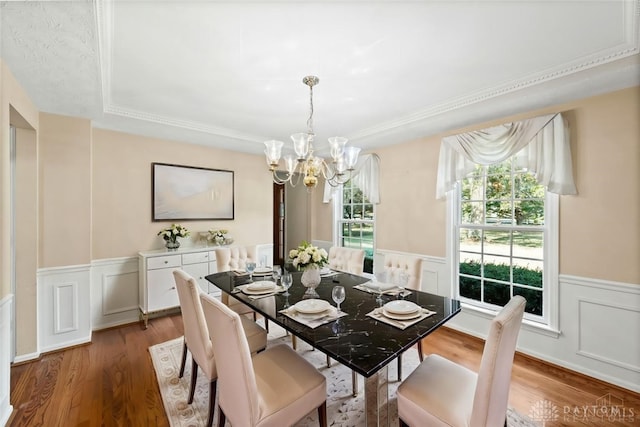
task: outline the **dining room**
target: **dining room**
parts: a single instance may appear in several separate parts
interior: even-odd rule
[[[533,368],[524,384],[513,378],[508,414],[532,415],[538,401],[560,409],[586,406],[604,395],[624,395],[623,401],[604,406],[636,410],[639,379],[639,286],[638,155],[640,96],[637,13],[630,13],[630,2],[570,2],[540,5],[575,23],[574,39],[585,45],[579,61],[570,43],[554,47],[565,54],[552,69],[524,59],[518,77],[508,80],[486,62],[470,42],[456,58],[475,58],[472,74],[467,66],[450,72],[455,90],[472,77],[491,77],[491,91],[436,97],[434,80],[421,79],[424,62],[414,69],[396,44],[376,40],[396,40],[383,28],[395,28],[407,44],[435,40],[417,20],[428,15],[433,29],[444,9],[422,10],[436,6],[414,2],[338,5],[304,4],[322,17],[340,6],[362,18],[366,30],[352,40],[341,31],[330,34],[333,48],[315,52],[375,60],[379,67],[343,75],[338,68],[324,73],[308,61],[270,73],[246,75],[248,58],[273,59],[265,18],[284,19],[273,8],[296,7],[288,2],[267,2],[263,5],[213,3],[216,28],[227,28],[223,18],[243,16],[246,33],[250,52],[224,45],[215,66],[246,65],[234,75],[195,61],[199,78],[190,78],[184,65],[195,59],[168,34],[151,71],[127,75],[125,67],[142,67],[139,42],[137,34],[158,35],[152,23],[199,15],[197,3],[183,10],[170,2],[146,15],[157,20],[133,19],[148,3],[99,2],[5,2],[0,5],[2,40],[0,55],[2,234],[0,312],[0,424],[31,425],[28,384],[44,374],[33,372],[39,364],[58,373],[48,389],[60,390],[67,380],[81,387],[118,390],[119,371],[145,378],[136,392],[154,402],[136,422],[171,425],[148,348],[179,339],[184,333],[172,271],[178,268],[192,275],[204,293],[233,297],[266,332],[269,341],[295,349],[326,375],[329,417],[348,413],[346,424],[366,425],[366,399],[376,400],[375,420],[382,406],[396,423],[398,376],[407,379],[425,356],[437,353],[456,361],[456,349],[473,348],[467,367],[476,372],[495,317],[512,298],[521,294],[527,301],[515,350],[519,368],[535,363],[536,370],[571,376],[585,392],[563,401],[567,383],[545,394],[522,391],[540,386]],[[485,164],[459,179],[443,159],[443,153],[462,167],[468,161],[455,156],[471,133],[486,135],[505,126],[536,128],[565,144],[548,157],[565,160],[551,178],[513,167],[508,174]],[[346,260],[322,276],[315,298],[303,298],[302,273],[288,255],[304,242],[329,254],[333,247],[365,252],[354,273]],[[126,396],[96,397],[82,391],[59,405],[53,401],[31,413],[54,424],[72,412],[77,425],[110,419],[111,404],[133,413]],[[216,250],[255,246],[258,266],[292,271],[294,284],[287,290],[258,284],[239,266],[224,273],[218,266]],[[418,259],[420,278],[414,288],[380,276],[390,258]],[[274,140],[305,130],[316,145],[295,160],[291,141],[280,154]],[[512,12],[535,41],[549,16],[527,2],[533,15]],[[86,356],[109,368],[105,379],[71,361]],[[195,399],[201,419],[207,417],[208,386],[198,383]],[[322,323],[311,327],[295,320],[316,315],[312,299],[323,300]],[[217,184],[187,200],[183,192],[199,188],[202,173]],[[162,181],[156,164],[192,173]],[[177,225],[179,248],[168,248],[164,233]],[[311,56],[320,36],[299,30]],[[389,349],[379,331],[392,331],[396,348]],[[373,392],[373,381],[385,377],[384,396]],[[75,383],[77,368],[96,384]],[[154,283],[170,296],[151,300]],[[331,292],[340,285],[345,299],[338,303]],[[191,364],[181,382],[188,396]],[[332,344],[367,335],[365,343]],[[336,319],[327,313],[338,306],[346,314]],[[349,161],[344,147],[362,149]],[[336,47],[348,41],[353,49],[349,55]],[[348,143],[329,139],[338,133],[350,137]],[[478,31],[495,43],[504,36]],[[365,347],[370,357],[349,358]],[[569,29],[553,27],[558,41]],[[182,345],[173,348],[179,369]],[[574,187],[555,179],[568,174]],[[124,389],[135,387],[136,380],[126,378]],[[166,183],[179,189],[174,193],[161,190]],[[293,41],[282,49],[301,52]],[[202,33],[184,35],[195,44]],[[583,37],[597,27],[599,37]],[[551,59],[532,48],[540,61]],[[187,82],[201,82],[191,93]],[[140,88],[154,99],[135,95]],[[282,276],[264,281],[282,284]],[[447,54],[440,63],[455,63]],[[102,360],[102,351],[115,361]]]

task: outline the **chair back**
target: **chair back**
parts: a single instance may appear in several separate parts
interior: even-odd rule
[[[349,248],[333,246],[329,249],[328,258],[330,269],[346,272],[357,275],[362,275],[364,268],[365,251],[360,249]]]
[[[216,257],[217,271],[221,272],[240,269],[241,270],[245,269],[247,261],[257,262],[257,246],[247,246],[245,247],[234,247],[216,248],[215,250]]]
[[[407,278],[406,288],[417,290],[421,290],[422,272],[422,260],[421,258],[395,254],[386,254],[384,258],[384,269],[391,277],[391,282],[396,283],[402,274],[406,274]]]
[[[213,333],[212,340],[213,349],[219,369],[218,384],[219,406],[232,424],[239,426],[255,426],[259,418],[259,395],[249,347],[239,315],[218,300],[206,294],[202,293],[200,297],[206,321]]]
[[[213,349],[209,334],[209,330],[203,312],[199,295],[200,289],[194,278],[182,270],[177,269],[173,271],[174,278],[178,294],[182,314],[184,333],[184,338],[193,358],[209,379],[214,379],[217,377],[216,364],[212,363],[213,355]]]
[[[490,329],[484,348],[475,391],[470,427],[475,427],[504,425],[508,402],[508,398],[513,360],[518,336],[524,312],[526,301],[522,296],[515,296],[503,308],[491,322]]]

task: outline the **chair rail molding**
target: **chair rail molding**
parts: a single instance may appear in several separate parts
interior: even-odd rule
[[[11,333],[10,329],[11,325],[11,308],[14,302],[13,294],[9,294],[0,300],[0,340],[3,344],[0,348],[0,426],[6,425],[12,413],[13,409],[10,403],[10,367],[11,361],[10,346],[5,344],[10,342],[11,337]]]
[[[90,291],[90,265],[77,265],[75,266],[55,267],[38,270],[37,279],[38,286],[37,295],[38,319],[38,343],[40,353],[51,351],[75,345],[91,342]]]

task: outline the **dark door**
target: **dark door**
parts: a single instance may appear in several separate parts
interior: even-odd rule
[[[273,264],[284,266],[285,254],[284,255],[285,247],[285,190],[284,185],[274,183],[273,186]]]

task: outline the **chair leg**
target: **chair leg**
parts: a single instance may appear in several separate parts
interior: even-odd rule
[[[224,427],[224,426],[226,422],[226,416],[219,406],[218,408],[219,414],[219,418],[218,427]]]
[[[179,378],[182,378],[183,376],[186,363],[187,351],[187,346],[186,341],[184,341],[183,346],[183,350],[182,354],[181,365],[179,373]]]
[[[208,427],[212,427],[215,407],[216,389],[216,380],[214,380],[210,382],[209,399],[209,411],[208,420],[206,426]]]
[[[264,316],[265,329],[268,334],[269,332],[269,323],[267,318],[265,317]]]
[[[330,368],[331,366],[331,360],[329,356],[327,354],[326,356],[326,362],[327,368]]]
[[[397,360],[397,377],[398,381],[402,381],[402,354],[399,354]]]
[[[294,335],[292,335],[291,338],[292,344],[292,348],[295,350],[297,350],[297,337]]]
[[[418,354],[420,362],[422,362],[424,358],[422,343],[422,341],[418,341],[418,347],[417,345],[418,350]]]
[[[198,366],[195,360],[192,357],[192,367],[191,380],[190,391],[188,400],[188,404],[190,404],[193,402],[195,389],[197,380],[197,376]]]
[[[318,408],[319,427],[327,427],[327,420],[326,405],[326,401],[324,401]]]

